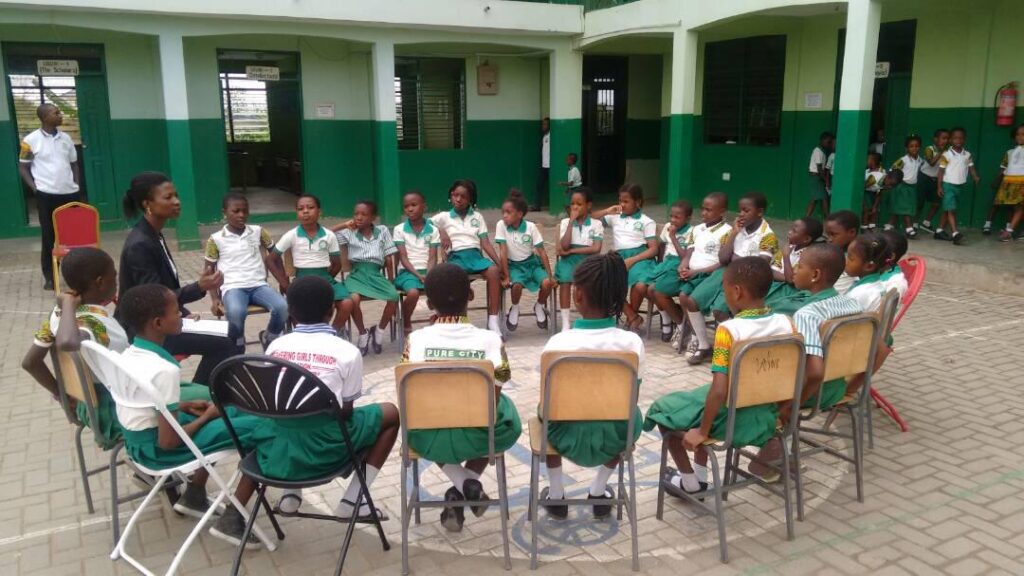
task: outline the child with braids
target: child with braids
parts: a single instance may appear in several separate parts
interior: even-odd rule
[[[506,326],[509,331],[515,331],[518,326],[519,316],[519,303],[524,288],[537,293],[537,301],[533,307],[538,328],[546,329],[548,325],[547,310],[544,305],[555,283],[553,274],[540,231],[534,223],[524,220],[529,206],[518,189],[512,189],[502,207],[502,219],[496,224],[495,241],[499,248],[504,281],[503,285],[511,287],[511,306],[506,317]]]
[[[576,320],[572,329],[552,336],[543,351],[622,351],[635,352],[639,357],[638,376],[643,374],[644,346],[640,337],[636,334],[616,327],[616,318],[623,312],[628,286],[626,265],[617,253],[589,256],[575,268],[573,299],[581,318]],[[541,501],[565,498],[565,491],[561,464],[563,456],[581,467],[597,467],[598,471],[589,488],[589,500],[609,500],[613,495],[607,483],[619,462],[619,455],[626,441],[628,421],[586,421],[582,422],[549,422],[548,440],[559,456],[547,456],[546,463],[550,485],[541,493]],[[568,512],[566,505],[545,505],[549,514],[558,519],[566,519]],[[595,519],[609,516],[611,505],[595,504],[593,508]],[[633,442],[640,436],[640,411],[636,408]]]
[[[591,217],[592,203],[592,193],[589,188],[582,186],[573,190],[568,208],[569,217],[561,220],[559,231],[559,239],[556,243],[556,252],[559,257],[555,270],[555,276],[559,286],[559,305],[563,332],[571,329],[570,315],[571,311],[571,299],[573,276],[575,269],[587,256],[601,253],[604,231],[604,227],[599,217]]]
[[[885,236],[879,233],[869,233],[858,236],[850,245],[846,255],[845,273],[857,280],[845,295],[857,302],[866,313],[877,313],[889,288],[883,275],[891,268],[893,251]],[[886,342],[879,342],[876,353],[874,370],[878,371],[891,351],[892,341],[891,335]],[[850,379],[846,389],[847,395],[855,392],[863,382],[862,375]]]
[[[659,249],[655,221],[641,212],[644,197],[642,188],[638,185],[626,183],[620,189],[618,194],[619,204],[598,213],[605,227],[612,230],[614,251],[622,257],[628,271],[628,284],[630,288],[628,300],[623,310],[626,316],[626,325],[633,330],[638,330],[643,323],[643,319],[637,312],[647,294],[647,278],[657,264],[655,260]]]

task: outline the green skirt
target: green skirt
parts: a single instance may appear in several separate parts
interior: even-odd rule
[[[721,267],[697,280],[695,285],[688,294],[694,301],[697,305],[699,310],[706,314],[713,310],[717,300],[722,297],[722,284],[725,268]],[[694,283],[695,279],[692,277],[688,283]],[[724,304],[724,298],[720,301]]]
[[[96,430],[98,433],[97,442],[103,450],[108,450],[114,447],[122,438],[123,430],[116,414],[116,405],[106,386],[96,384],[95,389],[97,405],[95,409],[97,420]],[[90,428],[89,412],[85,402],[77,402],[76,413],[79,421]]]
[[[635,263],[628,271],[628,286],[631,287],[638,283],[644,283],[657,264],[655,258],[649,258]],[[646,245],[634,248],[626,249],[616,251],[624,259],[632,257],[646,250]]]
[[[711,384],[689,391],[676,392],[663,396],[654,402],[648,411],[644,424],[644,429],[649,431],[660,425],[671,430],[681,431],[699,428],[703,419],[707,395]],[[762,446],[774,435],[778,413],[777,404],[770,404],[740,408],[736,412],[733,441],[733,446]],[[714,419],[709,437],[719,440],[725,440],[728,415],[728,407],[723,405]]]
[[[624,450],[628,426],[628,421],[578,421],[550,422],[548,428],[548,440],[553,448],[561,455],[581,467],[595,467],[606,463],[616,457]],[[634,417],[635,421],[632,441],[636,442],[641,433],[642,413],[636,407]]]
[[[481,250],[477,248],[470,248],[451,252],[447,255],[447,261],[452,264],[457,265],[468,273],[473,274],[481,273],[495,265],[491,260],[483,256]]]
[[[922,195],[925,202],[932,203],[940,203],[941,201],[937,194],[937,178],[929,176],[919,171],[918,180],[918,192]]]
[[[320,277],[326,280],[332,285],[334,292],[334,300],[337,301],[345,300],[350,298],[350,293],[343,282],[338,282],[334,277],[330,275],[329,270],[325,268],[296,268],[296,278],[307,276],[315,276]]]
[[[943,192],[944,194],[941,199],[941,209],[944,211],[955,211],[958,207],[958,196],[962,195],[967,184],[955,184],[943,183]]]
[[[152,469],[163,469],[176,467],[194,460],[194,455],[184,443],[172,449],[167,450],[159,447],[158,440],[158,427],[153,427],[140,431],[124,430],[125,451],[133,461]],[[235,448],[223,418],[217,418],[202,426],[191,438],[200,451],[207,454],[223,450],[231,450]],[[229,406],[226,410],[244,448],[251,448],[253,433],[263,422],[262,418],[242,413]],[[177,415],[179,424],[185,425],[195,420],[194,416],[180,412]]]
[[[818,390],[821,395],[821,410],[827,410],[831,408],[845,396],[846,388],[846,382],[845,378],[838,378],[823,383]],[[802,406],[802,408],[812,408],[816,405],[817,399],[817,395],[812,395]]]
[[[384,301],[398,301],[398,293],[393,283],[384,276],[381,266],[371,262],[352,262],[353,269],[345,281],[346,288],[351,292],[364,297]]]
[[[572,284],[574,271],[577,265],[584,260],[586,256],[582,254],[570,254],[559,258],[554,271],[557,282],[561,284]]]
[[[889,198],[889,210],[892,215],[901,216],[912,216],[916,214],[917,198],[917,192],[916,185],[902,182],[887,195]]]
[[[544,280],[548,279],[548,274],[536,254],[532,254],[527,259],[520,261],[509,261],[509,270],[510,280],[512,284],[520,284],[527,290],[531,292],[538,292]]]
[[[784,306],[786,302],[802,292],[795,288],[792,284],[781,281],[773,281],[771,288],[765,298],[765,305],[773,310],[773,312],[780,312],[779,307]],[[797,310],[793,310],[787,314],[792,315]]]
[[[650,270],[648,277],[644,280],[646,284],[655,286],[655,290],[667,294],[674,295],[678,294],[681,281],[678,274],[678,269],[681,259],[677,256],[667,256]],[[658,290],[659,285],[666,290]]]
[[[299,481],[323,476],[348,464],[351,459],[336,419],[333,414],[318,414],[299,418],[287,419],[264,419],[261,425],[253,431],[251,441],[257,453],[257,460],[263,473],[274,478]],[[377,404],[354,408],[347,427],[354,449],[359,452],[373,445],[380,434],[383,415],[381,407]]]
[[[425,287],[418,277],[407,270],[403,268],[398,274],[395,279],[394,284],[397,289],[406,293],[413,289],[420,290],[424,290]],[[417,269],[417,272],[425,277],[427,269]]]
[[[408,431],[409,446],[424,459],[441,464],[460,464],[466,461],[488,455],[488,432],[486,426],[476,428],[457,428],[418,430]],[[499,394],[495,425],[495,453],[504,453],[516,443],[522,431],[522,425],[517,411],[514,405],[504,394]]]
[[[827,197],[827,193],[824,180],[818,175],[809,173],[809,196],[810,200],[815,201],[825,200]]]

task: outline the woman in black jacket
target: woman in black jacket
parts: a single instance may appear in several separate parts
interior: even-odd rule
[[[124,214],[130,219],[142,214],[126,239],[121,254],[119,272],[119,294],[135,286],[153,283],[163,285],[175,292],[183,316],[190,315],[185,305],[203,298],[208,290],[219,288],[224,279],[220,271],[200,276],[199,281],[182,286],[179,281],[178,272],[161,231],[168,220],[179,216],[181,207],[175,187],[167,176],[156,172],[143,172],[134,177],[123,201]],[[207,384],[211,372],[218,363],[239,351],[228,337],[184,333],[166,338],[164,348],[173,355],[202,355],[201,361],[192,380],[198,383]],[[120,319],[117,310],[114,316]]]

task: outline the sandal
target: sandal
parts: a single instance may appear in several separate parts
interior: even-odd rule
[[[361,512],[356,516],[355,521],[357,523],[373,523],[373,517],[365,503],[360,505],[360,510],[366,510],[366,513]],[[376,514],[379,521],[383,522],[389,520],[387,513],[383,510],[379,508],[375,508]],[[335,515],[343,522],[351,521],[351,516],[342,515],[336,508]],[[356,508],[355,507],[354,503],[345,499],[341,499],[340,504],[346,504],[352,509]]]

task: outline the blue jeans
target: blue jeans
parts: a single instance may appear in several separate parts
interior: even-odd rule
[[[252,288],[236,288],[228,290],[222,297],[226,316],[229,325],[228,338],[244,348],[244,327],[249,305],[260,306],[270,311],[270,320],[267,327],[268,332],[274,334],[281,334],[285,327],[285,323],[288,313],[287,303],[283,297],[268,285],[264,285]]]

